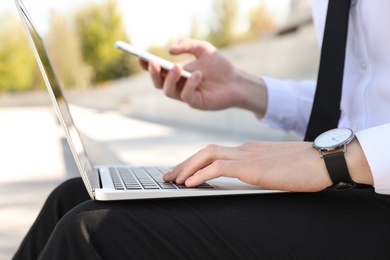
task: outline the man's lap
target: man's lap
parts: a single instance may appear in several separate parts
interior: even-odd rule
[[[337,192],[330,189],[317,193],[289,193],[215,197],[103,202],[93,201],[86,201],[69,212],[58,225],[68,228],[57,228],[49,244],[54,245],[57,241],[69,228],[83,230],[82,239],[92,239],[102,256],[112,257],[110,248],[118,249],[119,254],[132,254],[137,257],[146,256],[155,257],[167,255],[174,257],[190,257],[197,258],[206,255],[212,257],[230,256],[231,258],[246,257],[305,257],[318,258],[330,256],[352,257],[354,252],[359,256],[390,256],[387,244],[390,232],[390,196],[386,196],[375,194],[372,187],[342,192]]]

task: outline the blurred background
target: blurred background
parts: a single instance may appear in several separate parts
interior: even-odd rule
[[[179,62],[192,57],[171,57],[166,50],[180,38],[185,37],[206,40],[218,47],[238,67],[251,73],[295,80],[315,80],[318,67],[319,51],[311,17],[310,0],[164,0],[127,1],[123,0],[71,0],[65,1],[35,0],[25,0],[24,3],[43,37],[51,59],[73,110],[90,158],[96,164],[116,163],[141,164],[176,164],[210,143],[233,146],[252,140],[300,140],[293,134],[261,126],[253,114],[236,109],[213,112],[196,111],[181,103],[167,98],[153,87],[147,74],[141,71],[135,58],[121,52],[113,47],[116,40],[126,41],[174,62]],[[51,190],[64,180],[78,175],[77,171],[62,130],[58,122],[23,27],[12,0],[0,0],[0,165],[3,170],[0,176],[0,259],[10,259],[25,235]]]

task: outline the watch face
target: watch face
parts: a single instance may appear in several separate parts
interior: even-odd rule
[[[330,130],[326,132],[325,132],[316,138],[313,144],[314,147],[318,149],[331,150],[337,149],[344,145],[345,144],[347,144],[353,139],[354,135],[352,130],[347,128],[335,128],[337,129]]]

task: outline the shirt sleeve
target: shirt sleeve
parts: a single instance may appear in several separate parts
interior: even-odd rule
[[[262,123],[270,127],[281,129],[287,131],[292,131],[302,136],[305,134],[313,102],[315,87],[315,81],[305,81],[299,82],[291,80],[283,80],[267,77],[262,77],[267,87],[268,99],[268,103],[265,116],[261,119]]]
[[[366,157],[372,173],[374,180],[374,185],[376,193],[386,194],[390,194],[390,180],[389,176],[390,172],[390,166],[389,162],[388,149],[390,146],[390,140],[389,136],[390,130],[390,123],[357,132],[356,136],[358,139]]]

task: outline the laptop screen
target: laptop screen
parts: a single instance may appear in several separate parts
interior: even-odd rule
[[[38,32],[31,18],[21,0],[15,0],[16,5],[23,23],[24,24],[37,61],[46,85],[59,119],[64,128],[69,145],[75,158],[76,163],[80,171],[87,173],[89,180],[84,180],[89,182],[88,184],[91,188],[91,183],[90,183],[92,171],[92,166],[88,159],[80,136],[72,118],[70,111],[54,69],[47,52],[42,38]],[[83,178],[85,177],[82,173]]]

